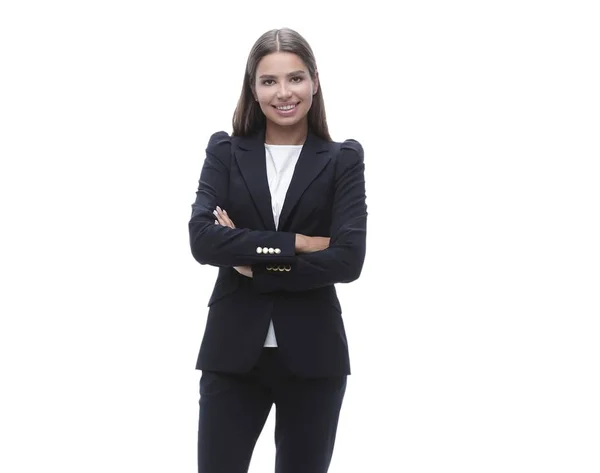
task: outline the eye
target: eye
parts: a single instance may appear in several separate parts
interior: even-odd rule
[[[267,86],[269,85],[273,85],[271,84],[275,81],[271,79],[267,79],[262,81],[262,84]]]
[[[300,76],[296,76],[292,78],[291,81],[295,83],[299,83],[302,82],[303,78]]]

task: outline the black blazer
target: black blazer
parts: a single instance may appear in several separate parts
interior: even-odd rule
[[[266,171],[264,130],[252,137],[230,136],[224,131],[213,134],[209,141],[189,224],[191,251],[198,263],[220,267],[208,305],[209,309],[205,329],[195,369],[241,373],[249,371],[258,360],[272,317],[280,353],[288,368],[300,376],[313,377],[351,374],[348,347],[339,301],[333,284],[354,282],[361,273],[365,256],[367,214],[364,172],[364,152],[359,142],[349,139],[342,143],[328,142],[309,132],[301,152],[281,213],[278,231],[275,227]],[[295,233],[311,236],[331,237],[329,249],[309,254],[295,254]],[[226,210],[237,228],[233,229],[215,224],[213,212],[217,205]],[[253,279],[239,274],[232,266],[252,265]]]

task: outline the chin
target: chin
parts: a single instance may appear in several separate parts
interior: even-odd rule
[[[289,126],[293,126],[297,124],[303,120],[294,118],[293,120],[289,119],[290,120],[283,119],[280,117],[272,117],[271,121],[280,126],[284,127]]]
[[[270,121],[280,126],[284,127],[289,126],[293,126],[303,122],[303,121],[307,119],[307,113],[300,115],[302,116],[285,118],[277,115],[273,115],[268,117]]]

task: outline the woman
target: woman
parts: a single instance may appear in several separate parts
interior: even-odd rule
[[[331,460],[340,410],[350,369],[348,347],[335,284],[352,282],[360,276],[365,256],[367,210],[365,200],[364,161],[362,145],[351,139],[338,144],[329,137],[322,92],[313,52],[303,37],[291,29],[269,30],[258,39],[249,55],[241,95],[233,117],[233,133],[217,132],[210,138],[189,226],[192,255],[200,263],[220,267],[210,300],[206,326],[196,366],[201,375],[198,450],[199,473],[247,473],[254,447],[273,404],[276,408],[276,473],[326,473]]]

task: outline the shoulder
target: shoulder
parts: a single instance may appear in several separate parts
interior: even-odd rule
[[[362,164],[364,161],[364,150],[360,142],[354,139],[349,138],[342,142],[335,143],[338,150],[336,158],[338,166],[341,166],[347,168]]]
[[[207,158],[214,158],[221,162],[227,166],[230,161],[232,138],[226,131],[217,131],[210,136],[206,149],[206,154]]]
[[[357,155],[362,159],[364,159],[364,151],[362,146],[360,142],[354,139],[349,138],[342,142],[340,147],[340,151],[347,150],[353,151]]]
[[[210,136],[207,147],[207,151],[211,150],[215,150],[219,148],[226,147],[231,147],[231,136],[227,132],[223,131],[217,131]]]

